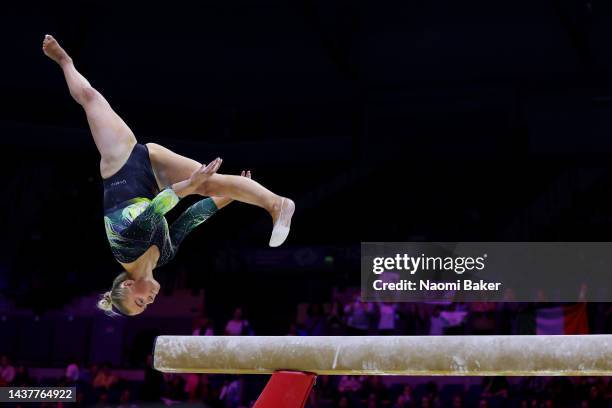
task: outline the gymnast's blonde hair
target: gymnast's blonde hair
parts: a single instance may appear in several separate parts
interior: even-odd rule
[[[114,280],[110,291],[108,291],[102,294],[97,304],[98,308],[110,316],[115,316],[120,315],[113,310],[113,306],[124,315],[130,315],[129,311],[123,306],[123,302],[127,296],[128,290],[127,288],[121,286],[121,283],[126,280],[128,276],[126,272],[121,272]]]

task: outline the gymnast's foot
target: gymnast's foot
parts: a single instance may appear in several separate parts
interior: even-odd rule
[[[42,48],[44,53],[50,58],[59,64],[71,61],[71,59],[64,49],[62,48],[54,37],[50,35],[45,35]]]
[[[270,247],[279,247],[286,239],[290,230],[291,219],[295,210],[295,204],[290,198],[280,198],[279,203],[274,205],[274,208],[272,212],[273,222],[274,224],[272,233],[269,244]]]

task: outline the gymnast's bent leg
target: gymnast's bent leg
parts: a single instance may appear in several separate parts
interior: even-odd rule
[[[87,79],[77,71],[71,58],[67,53],[52,36],[46,34],[43,44],[43,52],[62,68],[71,96],[82,106],[85,111],[92,135],[95,143],[101,156],[100,171],[103,178],[108,178],[118,171],[128,158],[136,142],[134,134],[121,118],[114,112],[105,98],[91,86]]]
[[[220,174],[216,173],[210,176],[206,182],[199,186],[197,193],[206,196],[211,196],[219,209],[228,203],[228,199],[233,199],[262,207],[270,213],[274,224],[274,228],[270,242],[270,246],[278,246],[285,240],[288,234],[292,216],[295,208],[293,201],[275,194],[258,183],[247,177]],[[170,185],[190,177],[193,172],[197,170],[203,166],[196,161],[178,154],[158,144],[149,143],[148,146],[153,167],[160,186]]]

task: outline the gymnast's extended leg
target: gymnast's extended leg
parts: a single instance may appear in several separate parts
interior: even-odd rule
[[[71,96],[84,108],[94,141],[101,156],[100,171],[103,178],[108,178],[118,171],[128,158],[136,142],[134,134],[121,118],[114,112],[105,98],[91,86],[87,79],[77,71],[71,58],[67,53],[52,36],[46,34],[43,44],[43,52],[62,68]]]

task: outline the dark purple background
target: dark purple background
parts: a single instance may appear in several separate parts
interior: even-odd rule
[[[84,311],[119,271],[105,242],[97,157],[83,114],[67,93],[60,70],[40,52],[44,33],[54,34],[72,55],[78,67],[127,122],[141,142],[155,141],[203,162],[218,156],[224,157],[223,171],[234,174],[248,167],[262,183],[297,200],[298,210],[286,248],[275,252],[266,248],[271,223],[261,210],[238,204],[224,210],[185,242],[177,259],[159,274],[167,296],[181,288],[204,291],[203,303],[193,314],[207,314],[220,334],[236,306],[241,305],[256,334],[286,334],[296,320],[297,303],[328,303],[339,300],[335,293],[359,286],[359,242],[370,241],[609,241],[612,228],[612,90],[612,3],[601,0],[499,1],[228,0],[220,1],[129,2],[90,0],[2,4],[0,15],[0,159],[0,244],[0,351],[31,367],[64,367],[72,352],[82,366],[119,358],[114,366],[143,368],[153,335],[170,331],[191,332],[193,316],[180,315],[166,320],[144,316],[126,323],[111,323],[95,311],[72,326],[66,311],[82,301]],[[608,304],[589,305],[590,331],[610,333]],[[397,317],[402,334],[426,332],[429,315],[410,313]],[[516,312],[499,305],[494,332],[507,332]],[[96,345],[99,331],[116,324],[126,325],[104,346]]]

